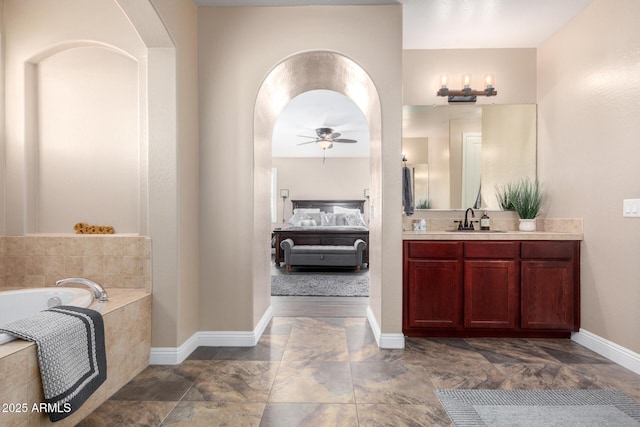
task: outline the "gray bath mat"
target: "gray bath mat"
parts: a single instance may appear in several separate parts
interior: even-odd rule
[[[271,296],[335,296],[358,297],[365,297],[369,295],[369,280],[368,276],[353,273],[349,274],[294,274],[271,276]]]
[[[640,426],[640,405],[621,392],[609,390],[436,390],[435,392],[450,417],[456,426],[565,426]]]

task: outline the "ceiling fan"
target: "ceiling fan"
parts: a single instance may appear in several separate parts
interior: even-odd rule
[[[315,140],[296,144],[299,145],[303,145],[311,143],[317,143],[319,147],[324,150],[333,148],[333,143],[357,143],[357,140],[352,139],[340,138],[341,134],[336,132],[331,128],[326,127],[316,128],[316,137],[311,136],[299,135],[299,137],[310,138]]]

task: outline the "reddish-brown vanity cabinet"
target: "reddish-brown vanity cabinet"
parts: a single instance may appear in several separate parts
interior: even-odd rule
[[[403,331],[407,336],[498,337],[567,337],[579,328],[579,241],[430,241],[408,240],[404,242],[403,295]]]

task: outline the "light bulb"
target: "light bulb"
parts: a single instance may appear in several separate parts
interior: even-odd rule
[[[440,75],[440,83],[442,88],[447,88],[449,82],[449,78],[448,74],[444,74]]]
[[[471,73],[466,73],[462,75],[462,85],[465,89],[466,88],[470,87],[472,78]]]
[[[485,84],[485,88],[493,88],[495,84],[495,75],[491,73],[489,73],[485,75],[484,80]]]

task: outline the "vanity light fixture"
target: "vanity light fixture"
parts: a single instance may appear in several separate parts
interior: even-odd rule
[[[475,90],[471,88],[472,78],[471,73],[466,73],[462,75],[462,83],[463,89],[459,90],[452,90],[448,88],[449,81],[449,77],[446,73],[440,76],[440,88],[437,93],[437,96],[448,97],[448,103],[465,102],[471,103],[476,101],[478,96],[496,96],[498,91],[494,88],[495,80],[495,75],[491,73],[485,75],[484,80],[483,79],[485,90]]]

